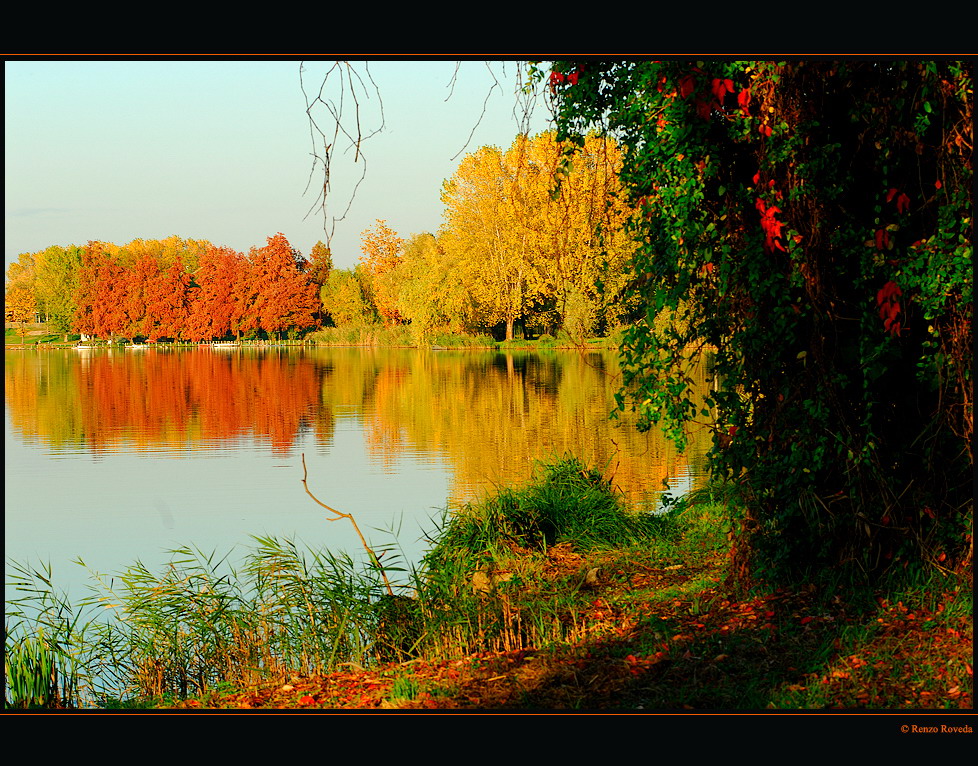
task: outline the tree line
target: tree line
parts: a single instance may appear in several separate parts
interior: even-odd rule
[[[590,135],[570,154],[551,131],[534,137],[519,136],[507,150],[488,145],[465,157],[443,187],[444,223],[437,233],[422,232],[403,238],[382,219],[362,234],[360,260],[353,269],[333,269],[331,250],[320,241],[305,259],[280,232],[246,254],[199,239],[136,240],[123,246],[94,241],[83,246],[55,247],[23,256],[6,271],[6,320],[27,321],[38,315],[59,331],[108,338],[196,341],[263,334],[269,337],[300,334],[319,327],[359,325],[407,326],[419,344],[440,333],[493,333],[510,340],[518,333],[564,333],[576,338],[605,333],[625,323],[634,304],[627,299],[626,261],[635,247],[624,231],[631,209],[624,203],[618,178],[622,155],[613,141]]]
[[[422,342],[440,333],[491,333],[511,341],[518,332],[554,335],[561,332],[575,339],[604,334],[625,324],[636,305],[627,295],[626,263],[635,246],[625,231],[632,208],[625,204],[618,176],[622,158],[614,140],[589,135],[573,153],[558,142],[553,131],[533,137],[519,136],[507,150],[488,145],[465,157],[454,175],[443,184],[444,222],[438,233],[423,232],[404,239],[381,218],[362,235],[362,257],[355,268],[332,271],[321,292],[322,301],[337,326],[361,324],[408,325],[416,341]]]
[[[24,321],[37,316],[63,334],[75,333],[104,338],[197,341],[234,337],[260,331],[272,336],[313,327],[319,306],[315,287],[308,272],[310,265],[280,232],[268,239],[264,247],[251,249],[248,255],[204,241],[171,237],[165,240],[135,240],[123,246],[91,240],[86,246],[50,247],[38,253],[23,255],[7,269],[7,321]]]

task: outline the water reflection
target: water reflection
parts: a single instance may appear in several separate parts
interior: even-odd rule
[[[232,448],[244,439],[264,446],[272,457],[292,456],[300,443],[326,454],[334,447],[338,423],[361,429],[371,461],[394,473],[403,457],[452,466],[451,501],[463,502],[487,486],[522,481],[530,475],[535,460],[571,453],[607,471],[636,504],[660,493],[666,480],[676,489],[689,488],[702,473],[702,456],[709,443],[706,429],[695,431],[687,455],[680,455],[656,433],[638,434],[628,416],[612,421],[607,417],[619,382],[616,357],[606,352],[537,354],[525,352],[434,351],[346,348],[213,350],[206,348],[182,351],[7,352],[5,367],[6,402],[12,429],[23,439],[45,445],[51,457],[78,452],[95,458],[112,453],[190,454],[206,448]]]

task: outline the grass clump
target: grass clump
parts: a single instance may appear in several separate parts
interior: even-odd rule
[[[518,650],[582,637],[591,598],[589,591],[597,585],[603,566],[628,552],[653,550],[655,537],[669,537],[676,520],[630,511],[621,492],[597,469],[587,467],[574,457],[568,457],[538,466],[535,478],[520,488],[500,488],[477,503],[469,503],[447,518],[416,575],[417,617],[422,624],[418,649],[429,656],[446,657],[462,648],[468,652]]]
[[[439,568],[443,562],[455,557],[481,556],[516,546],[523,549],[545,552],[547,548],[565,542],[579,549],[598,548],[608,549],[633,544],[654,534],[657,528],[663,528],[662,520],[647,514],[638,515],[628,510],[622,494],[597,469],[585,467],[577,458],[566,457],[558,461],[539,466],[534,480],[520,488],[501,488],[478,503],[467,505],[448,520],[425,563],[430,568]]]
[[[311,333],[306,336],[305,340],[310,343],[329,346],[346,346],[361,347],[365,346],[404,347],[411,347],[415,345],[408,326],[400,326],[388,327],[378,324],[352,324],[335,327],[324,328]]]
[[[495,340],[491,336],[485,335],[475,335],[473,336],[450,333],[438,333],[430,338],[430,345],[437,348],[455,349],[470,348],[493,348],[497,345]]]

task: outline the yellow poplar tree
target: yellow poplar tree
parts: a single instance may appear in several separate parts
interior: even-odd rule
[[[5,289],[5,322],[19,322],[22,344],[26,336],[26,323],[34,321],[37,305],[34,282],[35,276],[33,254],[22,254],[18,262],[12,263],[8,267],[6,274]]]
[[[573,337],[585,336],[600,328],[609,329],[623,323],[630,304],[622,297],[628,281],[627,263],[637,246],[625,229],[632,210],[624,202],[618,175],[622,161],[621,153],[613,141],[593,134],[586,136],[583,146],[570,150],[558,144],[554,132],[547,132],[535,138],[532,148],[538,162],[549,170],[542,178],[549,186],[547,203],[542,208],[542,234],[540,246],[544,256],[543,262],[556,303],[556,310],[564,330]]]
[[[79,247],[73,245],[68,247],[52,246],[36,254],[36,289],[37,299],[47,320],[55,330],[63,334],[65,341],[73,328],[73,321],[76,310],[76,294],[78,286],[82,255]]]
[[[440,240],[459,265],[460,276],[468,287],[482,317],[487,324],[505,323],[507,340],[513,339],[515,322],[525,318],[544,296],[545,281],[531,223],[537,206],[528,194],[533,185],[528,182],[528,175],[535,171],[527,164],[526,138],[520,137],[509,152],[504,153],[496,147],[484,147],[464,158],[455,174],[444,186],[442,200],[445,206],[445,223]]]
[[[621,157],[612,142],[591,135],[584,146],[572,151],[558,144],[552,131],[531,138],[520,135],[506,152],[487,146],[464,158],[455,175],[444,185],[445,223],[439,240],[455,262],[486,324],[505,323],[507,339],[513,339],[515,322],[531,320],[540,327],[560,323],[569,333],[583,335],[622,320],[626,306],[619,298],[625,283],[625,265],[634,245],[623,232],[630,211],[619,201],[617,172]]]
[[[435,236],[429,233],[415,234],[405,243],[403,260],[393,275],[398,285],[398,305],[400,313],[410,322],[412,337],[421,344],[438,332],[460,333],[469,329],[475,324],[471,299],[465,285],[460,282],[455,264],[447,255]]]

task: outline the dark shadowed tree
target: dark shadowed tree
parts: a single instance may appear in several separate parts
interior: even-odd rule
[[[637,209],[631,232],[640,247],[631,262],[632,291],[645,305],[645,318],[629,327],[624,344],[625,401],[633,403],[646,427],[657,424],[681,441],[684,423],[717,412],[714,471],[737,485],[745,501],[738,548],[755,575],[806,576],[828,566],[874,574],[909,562],[942,568],[970,563],[973,516],[972,381],[973,92],[971,66],[956,61],[820,61],[558,61],[536,73],[552,93],[560,135],[578,142],[594,126],[614,136],[625,149],[621,179]],[[720,388],[704,406],[691,400],[687,360],[691,348],[713,348]]]

